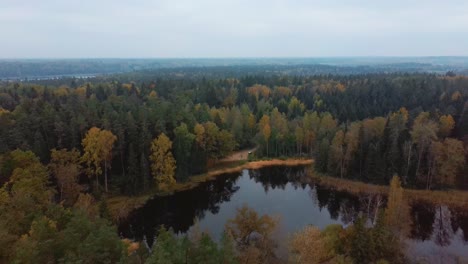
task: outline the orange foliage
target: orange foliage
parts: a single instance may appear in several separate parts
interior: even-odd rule
[[[247,88],[247,90],[248,94],[254,96],[258,101],[260,98],[260,96],[266,99],[268,99],[271,93],[271,89],[264,85],[254,85],[254,86]]]

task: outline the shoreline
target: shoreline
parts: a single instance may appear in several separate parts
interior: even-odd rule
[[[108,207],[112,217],[116,223],[125,219],[133,211],[144,205],[148,200],[154,197],[161,197],[170,195],[195,188],[200,184],[214,179],[220,175],[231,173],[238,173],[245,169],[258,169],[271,166],[301,166],[313,165],[314,159],[307,159],[291,158],[289,159],[277,159],[250,161],[240,161],[213,169],[204,174],[194,175],[186,182],[176,183],[170,190],[163,192],[159,192],[155,191],[133,197],[129,196],[116,196],[107,198]],[[355,195],[370,194],[380,194],[387,197],[389,186],[372,184],[353,180],[334,177],[315,172],[313,168],[307,171],[306,182],[311,183],[315,183],[328,188],[347,192]],[[442,190],[426,190],[410,189],[404,188],[404,196],[409,203],[418,202],[423,202],[435,205],[446,205],[458,208],[468,208],[468,191],[454,190],[440,191]]]
[[[438,205],[442,205],[442,204],[458,208],[468,208],[468,191],[454,190],[449,190],[445,191],[439,190],[424,190],[403,188],[404,190],[404,196],[410,203],[418,201]],[[386,196],[389,190],[389,186],[379,185],[346,179],[337,178],[325,175],[313,171],[308,173],[308,176],[311,182],[315,182],[320,185],[340,191],[345,191],[354,195],[365,194],[381,194]]]
[[[258,169],[271,166],[304,166],[313,164],[314,160],[310,159],[291,158],[289,159],[275,159],[251,161],[237,161],[233,167],[229,167],[230,164],[223,167],[210,170],[206,173],[192,176],[189,181],[185,182],[177,183],[168,190],[163,192],[155,191],[145,194],[139,195],[134,197],[130,196],[112,196],[107,198],[107,205],[112,218],[117,223],[127,218],[130,213],[144,205],[148,200],[156,196],[161,197],[175,194],[175,193],[192,189],[197,187],[200,184],[212,180],[218,176],[224,174],[241,172],[245,169]]]

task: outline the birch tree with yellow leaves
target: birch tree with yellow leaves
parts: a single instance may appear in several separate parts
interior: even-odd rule
[[[104,168],[105,184],[105,191],[108,192],[108,178],[107,171],[111,166],[112,156],[112,152],[113,146],[117,138],[111,131],[106,130],[102,130],[96,127],[92,127],[87,133],[85,137],[82,141],[82,145],[84,149],[84,153],[82,157],[82,161],[86,164],[87,168],[87,173],[89,177],[96,176],[96,183],[99,187],[99,176],[101,176]]]
[[[150,158],[151,162],[151,169],[153,177],[159,190],[166,190],[172,185],[176,183],[175,177],[176,162],[171,151],[172,149],[172,143],[168,137],[163,133],[156,138],[152,141],[151,148],[151,153]]]

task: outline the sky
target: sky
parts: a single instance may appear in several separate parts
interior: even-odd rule
[[[256,57],[325,57],[348,56],[468,56],[468,0],[394,0],[390,1],[366,0],[212,0],[0,0],[0,58],[203,58]]]

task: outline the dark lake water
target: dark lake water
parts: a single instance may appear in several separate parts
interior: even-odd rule
[[[277,166],[253,170],[245,170],[240,173],[222,175],[191,190],[180,192],[172,196],[152,198],[145,206],[134,211],[125,222],[120,225],[119,230],[122,236],[152,244],[159,225],[170,227],[177,233],[186,233],[193,229],[196,221],[198,229],[207,232],[218,239],[223,232],[226,221],[235,216],[236,209],[246,204],[261,214],[267,214],[279,217],[280,223],[275,236],[280,243],[279,248],[286,248],[283,244],[291,234],[307,225],[314,225],[320,228],[333,224],[349,225],[360,215],[368,216],[370,222],[374,219],[376,205],[379,199],[377,197],[365,196],[361,197],[323,187],[313,183],[304,183],[306,168],[302,166],[290,167]],[[424,260],[431,263],[454,263],[456,259],[468,261],[468,212],[458,209],[421,203],[411,204],[409,219],[409,236],[406,242],[408,254],[413,259]]]

